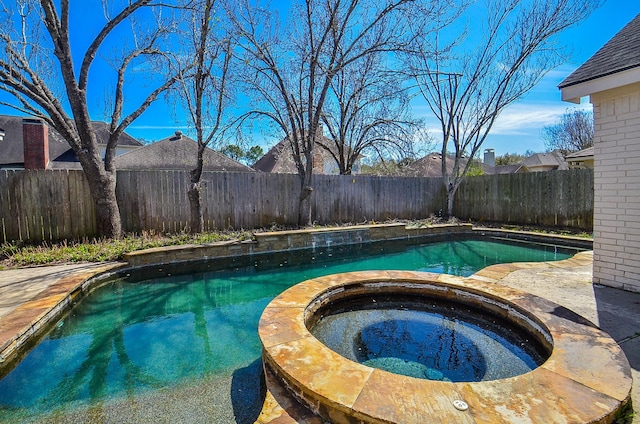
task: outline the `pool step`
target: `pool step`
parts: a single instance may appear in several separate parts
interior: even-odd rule
[[[267,391],[262,410],[255,424],[323,424],[324,421],[300,403],[285,389],[277,378],[272,373],[268,367],[264,367]]]

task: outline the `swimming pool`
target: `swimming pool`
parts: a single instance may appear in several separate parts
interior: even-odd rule
[[[556,246],[482,239],[469,239],[418,245],[403,243],[370,243],[349,248],[308,250],[283,254],[257,255],[222,261],[210,261],[192,266],[166,266],[110,281],[86,298],[0,381],[0,421],[81,419],[85,417],[107,417],[114,422],[119,413],[134,421],[159,419],[165,409],[190,421],[196,418],[209,422],[253,422],[259,410],[264,389],[261,384],[260,345],[256,330],[261,312],[273,297],[292,285],[313,277],[347,271],[384,269],[419,270],[467,276],[489,265],[506,262],[559,260],[567,258],[577,251]]]

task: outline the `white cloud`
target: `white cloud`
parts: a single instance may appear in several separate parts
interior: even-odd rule
[[[526,103],[517,103],[507,108],[500,114],[491,130],[491,135],[524,135],[531,134],[533,129],[537,134],[543,127],[557,123],[562,115],[574,108],[570,104],[559,102],[543,102],[537,103],[530,102]],[[441,134],[441,129],[436,119],[432,116],[431,111],[423,105],[416,105],[413,112],[419,114],[424,113],[423,116],[431,134]],[[584,103],[576,107],[591,110],[591,104]]]
[[[498,117],[491,133],[495,135],[521,135],[530,133],[533,130],[541,130],[543,127],[557,123],[562,115],[573,108],[567,104],[561,103],[523,103],[519,104],[515,104],[505,110]],[[577,107],[583,109],[591,109],[591,104],[583,104]]]

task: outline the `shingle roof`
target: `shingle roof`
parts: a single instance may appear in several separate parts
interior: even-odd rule
[[[297,169],[294,160],[292,148],[288,138],[284,138],[274,146],[262,157],[253,165],[253,169],[263,172],[278,173],[297,173]],[[322,174],[325,172],[324,167],[324,162],[335,162],[333,156],[323,148],[318,145],[313,149],[314,157],[314,174]],[[333,146],[332,140],[324,136],[321,136],[325,145]]]
[[[96,136],[99,141],[99,143],[106,144],[110,135],[108,125],[106,122],[98,121],[92,121],[92,126],[96,134]],[[142,143],[125,132],[122,134],[118,140],[118,146],[143,146]]]
[[[594,155],[594,147],[590,147],[567,155],[565,159],[576,159],[589,157],[593,157]]]
[[[24,160],[23,126],[22,125],[23,117],[4,115],[0,115],[0,126],[5,132],[4,138],[0,143],[0,166],[23,166]],[[49,157],[51,162],[58,161],[71,149],[66,140],[56,131],[50,128],[49,131]]]
[[[441,153],[433,152],[415,161],[406,167],[406,174],[408,175],[424,177],[442,177],[442,157]],[[452,157],[446,156],[446,162],[447,172],[449,175],[452,173],[455,161]]]
[[[281,153],[284,148],[284,139],[273,147],[269,151],[256,161],[252,167],[255,170],[269,173],[273,171],[277,163]]]
[[[621,30],[608,42],[580,67],[559,84],[559,88],[563,88],[582,83],[637,67],[640,67],[640,14],[639,14]]]
[[[565,169],[565,165],[566,165],[561,153],[556,151],[546,153],[537,153],[525,158],[521,164],[529,168],[533,167],[537,167],[544,166],[542,167],[554,166],[559,168],[557,169]]]
[[[151,169],[158,170],[190,170],[195,168],[197,156],[197,142],[186,136],[177,134],[154,143],[149,144],[130,152],[116,157],[115,161],[116,169],[131,170]],[[204,164],[203,171],[233,171],[254,172],[254,170],[210,148],[206,148],[203,157]]]
[[[8,115],[0,115],[0,126],[5,132],[5,137],[0,143],[0,166],[12,166],[21,167],[24,163],[24,152],[23,131],[22,122],[25,117]],[[48,168],[53,169],[81,169],[80,163],[66,140],[53,128],[49,128],[49,153],[50,163]],[[93,121],[92,125],[95,131],[99,143],[106,144],[108,137],[108,127],[105,122]],[[118,144],[132,146],[143,146],[140,142],[126,133],[120,137]]]

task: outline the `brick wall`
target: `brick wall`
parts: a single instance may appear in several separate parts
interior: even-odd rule
[[[24,119],[23,122],[24,169],[46,169],[49,161],[48,127],[40,121],[35,119]]]
[[[594,262],[593,275],[595,283],[636,291],[640,290],[640,84],[639,83],[600,93],[594,94],[590,97],[594,107],[595,131],[594,214]]]

